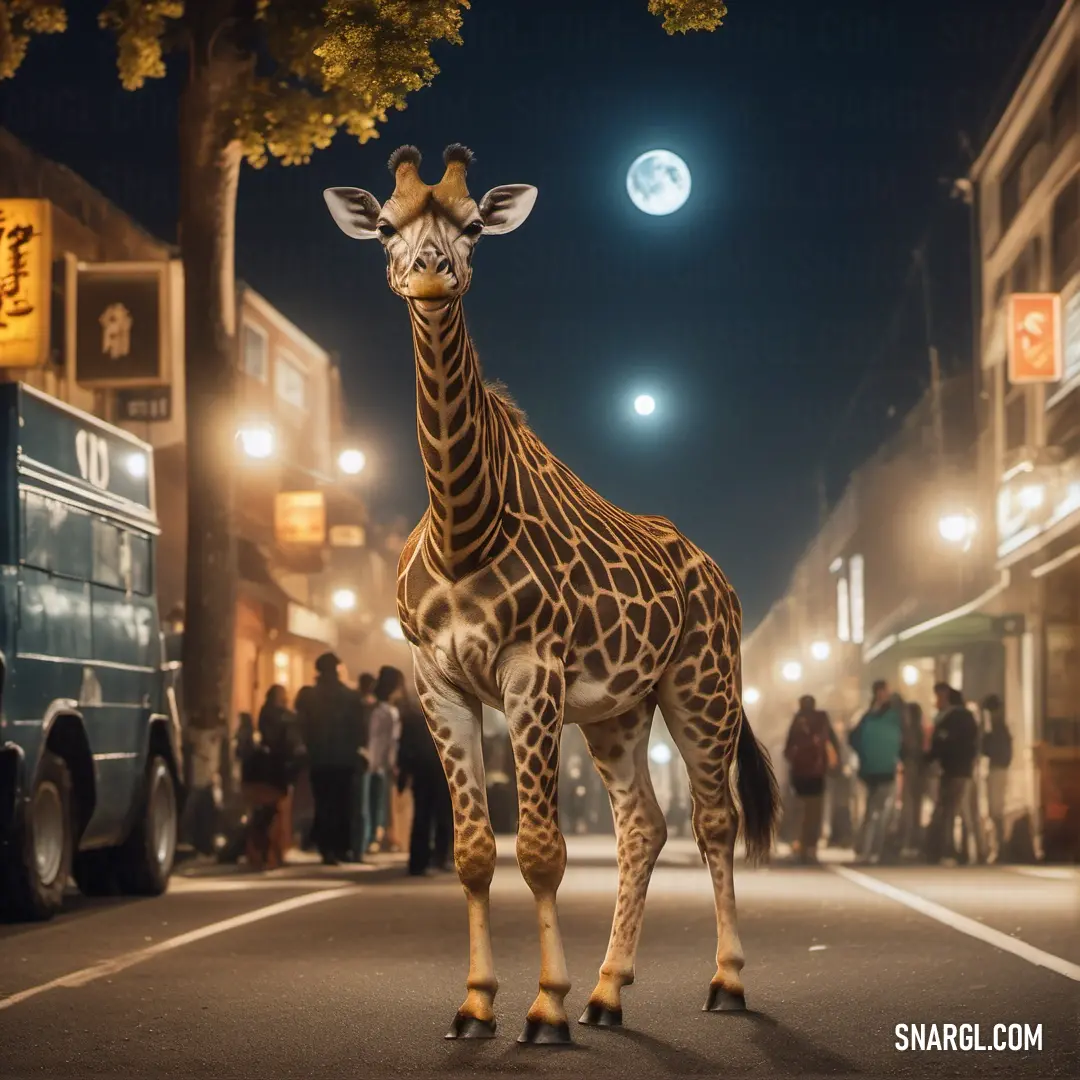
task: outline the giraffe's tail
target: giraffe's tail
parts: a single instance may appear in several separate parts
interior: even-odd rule
[[[752,731],[744,709],[741,716],[736,759],[738,800],[740,804],[740,831],[745,844],[748,863],[756,864],[767,860],[775,837],[781,806],[780,794],[773,767],[768,753],[761,745]]]

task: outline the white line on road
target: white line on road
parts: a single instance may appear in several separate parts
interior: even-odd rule
[[[857,885],[903,904],[953,929],[1017,956],[1036,966],[1046,968],[1075,981],[1080,981],[1080,966],[1046,952],[918,895],[896,887],[879,879],[842,866],[831,865],[828,869]]]
[[[307,906],[359,891],[359,887],[342,885],[319,892],[288,899],[224,920],[210,924],[141,949],[130,952],[15,993],[0,999],[0,1010],[6,1009],[53,989],[81,987],[100,978],[107,977],[162,954],[195,942]]]

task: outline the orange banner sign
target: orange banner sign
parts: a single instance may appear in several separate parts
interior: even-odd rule
[[[1008,379],[1013,384],[1059,382],[1063,374],[1063,341],[1060,297],[1056,294],[1014,294],[1009,297],[1008,318]]]

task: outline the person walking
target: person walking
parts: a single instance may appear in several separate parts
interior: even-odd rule
[[[982,738],[982,753],[988,760],[987,795],[988,813],[993,829],[996,847],[995,862],[1002,863],[1006,844],[1005,835],[1005,813],[1008,773],[1012,761],[1013,745],[1011,733],[1006,722],[1003,705],[998,695],[992,694],[985,698],[983,705],[989,720],[989,726]]]
[[[839,760],[840,747],[827,714],[817,708],[815,698],[804,694],[790,726],[784,751],[784,756],[789,766],[791,784],[798,801],[799,827],[797,839],[793,844],[799,861],[805,863],[816,862],[822,826],[826,776]]]
[[[409,843],[408,873],[413,876],[423,876],[430,872],[449,869],[453,836],[453,822],[450,792],[443,766],[419,703],[410,697],[404,697],[400,707],[401,732],[398,753],[397,789],[403,792],[411,785],[413,801],[413,813]]]
[[[876,863],[881,859],[893,811],[897,769],[901,756],[904,704],[898,695],[892,693],[886,681],[880,679],[873,684],[871,706],[849,735],[849,743],[859,758],[859,778],[866,790],[865,810],[857,839],[857,855],[860,861]]]
[[[923,802],[926,790],[926,776],[924,718],[922,707],[918,703],[912,702],[904,705],[901,754],[902,786],[900,812],[901,852],[904,857],[915,857],[921,850]]]
[[[358,682],[363,737],[361,742],[354,772],[351,803],[352,813],[350,828],[350,861],[361,863],[366,859],[367,784],[365,779],[369,766],[367,745],[370,729],[371,714],[377,702],[374,694],[375,676],[369,673],[361,673]]]
[[[393,779],[397,763],[397,749],[400,736],[400,716],[397,708],[405,693],[404,674],[395,667],[383,666],[379,672],[374,689],[376,703],[371,713],[367,747],[368,769],[364,779],[366,780],[364,852],[378,851],[385,836],[390,796],[389,786]]]
[[[965,850],[961,854],[961,862],[970,861],[967,839],[974,837],[977,861],[985,863],[985,843],[979,822],[973,818],[971,796],[974,772],[978,757],[979,726],[974,716],[965,705],[962,694],[947,683],[935,684],[934,691],[938,711],[926,761],[938,763],[940,770],[939,790],[932,819],[927,834],[926,858],[931,865],[955,856],[954,830],[956,818],[961,817],[965,834]]]
[[[342,683],[339,672],[340,659],[332,653],[324,653],[316,660],[316,683],[301,689],[295,703],[310,766],[310,780],[315,804],[314,839],[325,865],[336,865],[346,858],[349,852],[353,785],[358,753],[366,739],[359,693]]]

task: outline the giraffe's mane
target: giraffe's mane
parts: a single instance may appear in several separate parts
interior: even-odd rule
[[[523,427],[527,427],[527,418],[525,413],[516,403],[504,383],[500,380],[484,380],[484,386],[488,393],[499,400],[506,410],[511,420],[517,425]]]

